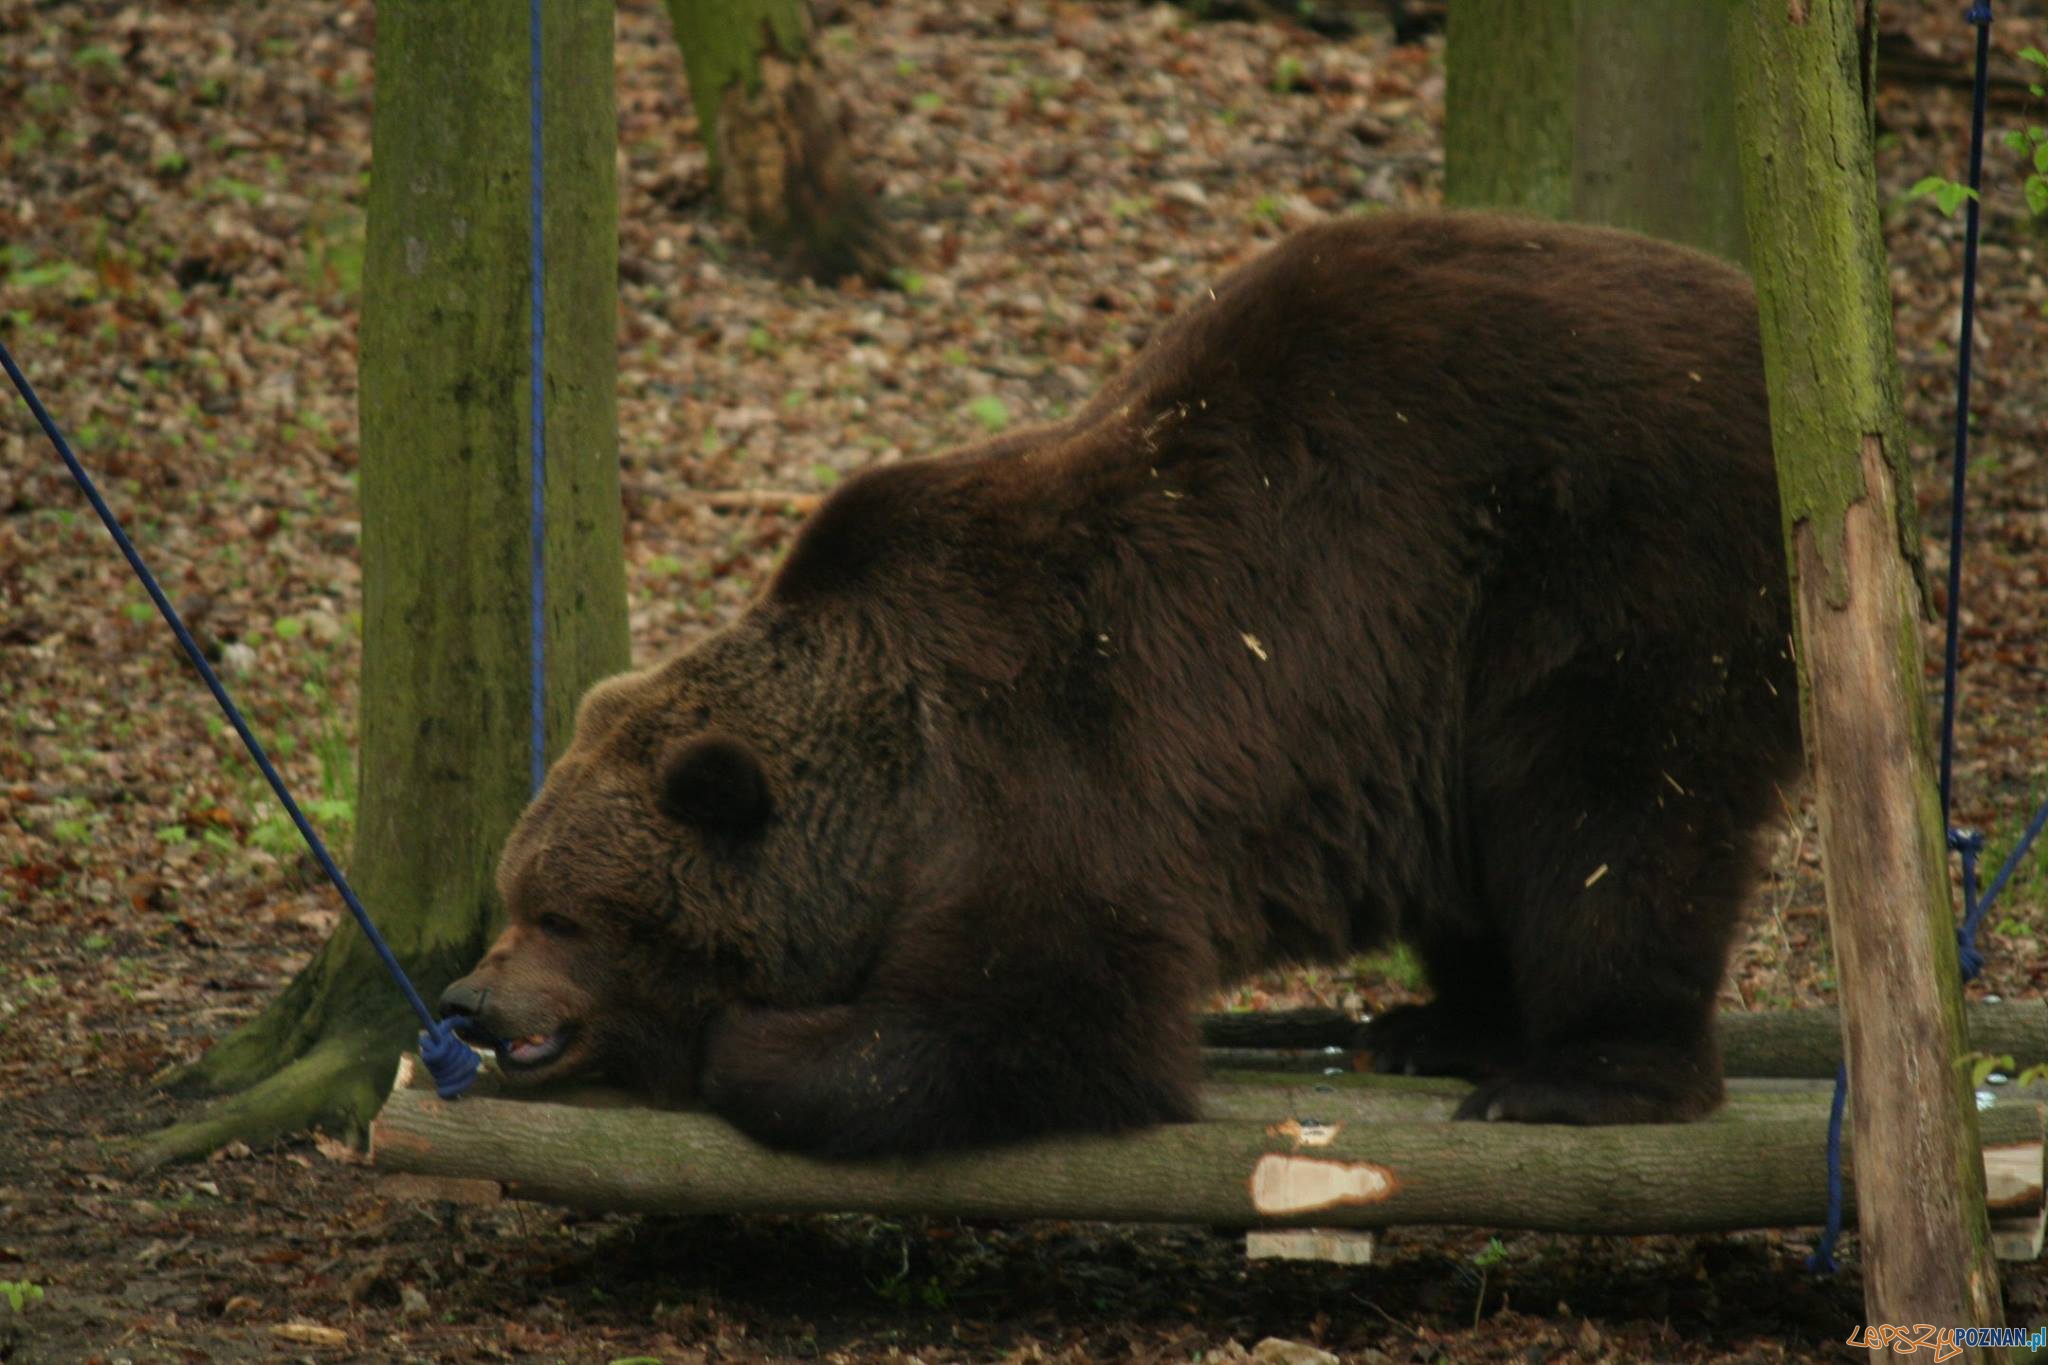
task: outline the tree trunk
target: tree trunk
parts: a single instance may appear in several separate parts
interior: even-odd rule
[[[499,909],[492,880],[498,848],[528,797],[529,773],[529,159],[527,7],[386,0],[378,7],[376,98],[360,350],[364,617],[359,834],[351,863],[360,894],[428,1001],[479,956]],[[544,38],[547,469],[547,723],[551,748],[565,742],[581,691],[628,662],[615,408],[616,216],[612,5],[606,0],[549,3]],[[148,1142],[144,1154],[161,1159],[199,1154],[235,1137],[255,1141],[314,1125],[360,1137],[380,1102],[396,1056],[418,1025],[352,921],[347,921],[266,1011],[218,1045],[174,1083],[184,1090],[243,1093]]]
[[[1377,1227],[1426,1224],[1605,1234],[1705,1232],[1815,1224],[1824,1212],[1826,1104],[1822,1096],[1782,1117],[1765,1111],[1702,1124],[1586,1128],[1508,1124],[1349,1121],[1310,1125],[1297,1096],[1273,1086],[1262,1115],[1165,1126],[1114,1137],[1069,1137],[907,1161],[827,1162],[766,1150],[710,1114],[497,1099],[489,1082],[452,1104],[405,1083],[414,1067],[407,1057],[399,1086],[372,1129],[372,1158],[382,1170],[464,1182],[463,1197],[536,1199],[585,1209],[679,1214],[848,1212],[978,1218],[1062,1218],[1239,1226]],[[1995,1199],[2002,1214],[2029,1215],[2042,1206],[2043,1109],[2027,1102],[1987,1112]]]
[[[1798,0],[1733,11],[1740,141],[1794,603],[1807,744],[1819,805],[1827,901],[1837,955],[1854,1134],[1866,1161],[1862,1245],[1869,1321],[1994,1326],[2004,1321],[1983,1207],[1974,1105],[1969,1090],[1945,840],[1931,765],[1914,570],[1918,544],[1873,168],[1867,86],[1857,27],[1875,19],[1857,0]]]
[[[1445,199],[1458,208],[1506,208],[1554,219],[1572,218],[1573,111],[1576,75],[1573,6],[1568,0],[1458,0],[1448,8],[1446,35]]]
[[[1369,1062],[1365,1051],[1366,1026],[1335,1009],[1300,1010],[1206,1015],[1202,1020],[1205,1060],[1211,1069],[1319,1072],[1332,1068],[1349,1071]],[[1782,1078],[1833,1078],[1843,1057],[1840,1015],[1828,1007],[1780,1011],[1723,1012],[1716,1021],[1725,1071],[1731,1077]],[[1966,1003],[1965,1010],[1971,1051],[1996,1058],[2011,1058],[2013,1072],[2048,1063],[2048,1002],[2037,1000]]]
[[[1518,4],[1503,0],[1461,0],[1451,7],[1446,126],[1446,198],[1457,205],[1511,208],[1544,216],[1611,225],[1698,247],[1741,265],[1748,261],[1728,64],[1727,9],[1701,0],[1555,0]]]
[[[855,176],[846,110],[823,78],[813,55],[810,0],[666,0],[683,57],[713,178],[725,208],[802,271],[828,283],[852,274],[885,282],[898,253],[877,210],[875,196]]]

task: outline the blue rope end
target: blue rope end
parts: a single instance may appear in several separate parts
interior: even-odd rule
[[[1965,12],[1964,17],[1966,21],[1974,25],[1989,25],[1993,19],[1991,5],[1986,0],[1973,6]]]
[[[1836,1275],[1840,1268],[1833,1251],[1833,1236],[1825,1238],[1826,1246],[1819,1247],[1806,1258],[1805,1266],[1809,1272],[1819,1275]]]
[[[1973,940],[1971,930],[1966,927],[1958,929],[1958,964],[1961,977],[1965,981],[1974,980],[1983,970],[1985,959]]]
[[[437,1094],[444,1100],[456,1099],[471,1086],[479,1068],[478,1055],[455,1034],[452,1024],[443,1020],[420,1034],[419,1052],[434,1079]]]

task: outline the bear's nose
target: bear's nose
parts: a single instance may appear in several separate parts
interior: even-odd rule
[[[483,1012],[489,993],[488,987],[477,987],[470,978],[462,978],[451,984],[442,994],[437,1004],[441,1018],[457,1023],[459,1032],[466,1034],[472,1031]]]

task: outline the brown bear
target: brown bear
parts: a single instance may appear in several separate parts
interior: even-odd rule
[[[876,467],[835,491],[803,529],[770,587],[732,626],[668,664],[601,683],[582,704],[572,742],[505,848],[500,879],[512,926],[443,1003],[518,1079],[609,1078],[663,1101],[701,1100],[763,1143],[835,1155],[904,1152],[1191,1118],[1199,1063],[1193,1012],[1220,985],[1275,964],[1339,958],[1401,938],[1420,952],[1435,999],[1376,1019],[1370,1041],[1382,1068],[1476,1078],[1461,1117],[1581,1123],[1691,1120],[1722,1096],[1712,1009],[1766,823],[1800,756],[1781,537],[1753,294],[1742,274],[1701,254],[1614,231],[1486,216],[1384,213],[1302,231],[1230,276],[1073,418],[934,459]]]

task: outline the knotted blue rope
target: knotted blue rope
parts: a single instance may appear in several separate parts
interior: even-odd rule
[[[1963,17],[1977,28],[1967,195],[1952,484],[1939,783],[1941,810],[1949,847],[1960,856],[1965,914],[1957,929],[1958,965],[1963,982],[1975,979],[1985,962],[1976,940],[1982,923],[2002,889],[2048,823],[2048,801],[2043,804],[1983,895],[1977,893],[1978,860],[1985,845],[1982,834],[1950,826],[1956,714],[1958,709],[1961,578],[1964,544],[1969,405],[1980,216],[1981,173],[1988,84],[1989,29],[1994,17],[1990,0],[1979,0]],[[1841,1132],[1847,1079],[1845,1066],[1838,1068],[1828,1139],[1828,1199],[1825,1231],[1808,1263],[1812,1269],[1831,1273],[1837,1268],[1834,1253],[1842,1222]]]
[[[530,519],[530,789],[537,794],[544,780],[546,764],[545,709],[546,683],[545,658],[545,360],[544,261],[542,0],[531,0],[529,14],[530,192]]]
[[[467,1088],[477,1071],[477,1055],[457,1038],[449,1024],[436,1019],[367,913],[318,834],[303,813],[265,751],[182,620],[11,353],[0,342],[0,365],[24,400],[180,644],[330,881],[423,1025],[419,1048],[442,1098],[453,1098]]]

